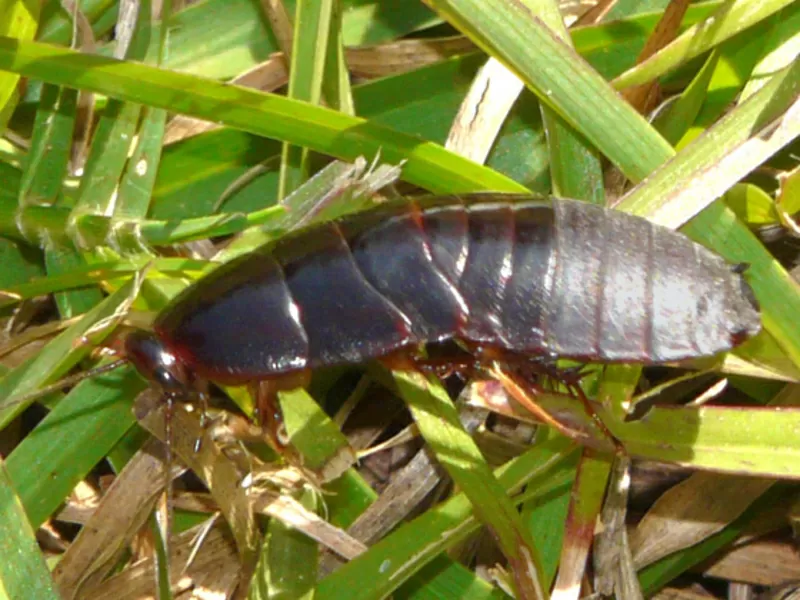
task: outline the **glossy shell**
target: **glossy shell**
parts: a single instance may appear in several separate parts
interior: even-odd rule
[[[752,292],[740,274],[718,256],[680,234],[623,213],[575,201],[490,195],[475,197],[442,197],[392,203],[339,220],[303,229],[222,266],[178,296],[155,322],[155,333],[169,351],[196,376],[222,383],[240,383],[271,378],[307,368],[366,361],[404,350],[412,352],[421,344],[452,339],[515,354],[549,355],[598,362],[658,363],[715,354],[729,349],[760,330],[760,317]]]

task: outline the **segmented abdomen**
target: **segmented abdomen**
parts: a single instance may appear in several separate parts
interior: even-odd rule
[[[563,200],[491,197],[480,200],[450,197],[394,204],[301,231],[220,268],[178,298],[156,321],[156,332],[172,351],[201,376],[223,382],[240,382],[271,377],[298,369],[360,362],[419,344],[455,338],[508,352],[542,354],[596,361],[660,362],[714,353],[731,347],[731,332],[720,315],[730,294],[741,294],[741,281],[720,258],[682,236],[638,218],[578,202]]]

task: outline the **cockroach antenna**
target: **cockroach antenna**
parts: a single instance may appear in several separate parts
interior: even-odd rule
[[[85,379],[91,378],[117,369],[131,362],[126,358],[121,358],[100,366],[65,377],[51,384],[39,389],[30,392],[17,397],[13,396],[4,402],[0,403],[0,408],[4,409],[14,405],[31,403],[52,393],[76,384]]]

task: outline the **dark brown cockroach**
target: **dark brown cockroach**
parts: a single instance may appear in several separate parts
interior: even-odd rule
[[[304,228],[222,266],[178,296],[156,319],[153,332],[134,332],[126,340],[126,356],[140,372],[174,398],[204,390],[207,382],[251,386],[264,412],[266,399],[274,390],[299,386],[311,369],[378,359],[392,365],[413,363],[422,345],[455,340],[471,351],[476,361],[568,358],[584,362],[655,364],[711,355],[731,349],[761,329],[758,303],[738,268],[680,234],[627,214],[575,201],[530,197],[486,195],[439,197],[391,203],[335,221]]]

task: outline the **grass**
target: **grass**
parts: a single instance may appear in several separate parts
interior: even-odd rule
[[[84,0],[77,30],[59,4],[10,1],[0,13],[0,239],[0,316],[6,325],[0,343],[0,514],[0,596],[46,598],[152,594],[155,580],[166,598],[191,548],[197,553],[186,574],[194,586],[225,594],[248,589],[252,598],[526,598],[576,598],[592,552],[596,586],[615,579],[618,597],[655,594],[773,516],[769,531],[782,531],[800,474],[800,420],[795,383],[800,375],[800,296],[796,281],[755,232],[799,211],[797,163],[800,5],[780,0],[718,0],[696,4],[619,2],[602,22],[582,21],[568,30],[555,2],[429,0],[425,3],[351,0],[275,4],[270,15],[248,0],[205,0],[155,18],[149,1],[128,15],[110,0]],[[643,418],[627,418],[646,386],[663,381],[663,372],[629,364],[591,370],[584,384],[606,426],[635,459],[682,464],[693,474],[661,495],[630,535],[624,530],[627,471],[577,403],[556,393],[543,396],[542,405],[595,435],[595,450],[542,428],[531,437],[532,417],[511,407],[491,382],[474,386],[455,404],[437,379],[370,366],[317,372],[309,389],[283,393],[281,403],[293,453],[277,457],[239,416],[226,412],[205,430],[194,412],[178,409],[171,423],[171,452],[197,476],[175,482],[171,525],[161,496],[165,483],[158,439],[166,439],[163,408],[132,367],[122,368],[48,395],[36,408],[17,400],[70,373],[99,363],[96,347],[118,348],[126,327],[145,327],[175,294],[215,266],[312,219],[329,219],[366,207],[388,180],[390,191],[414,188],[433,193],[503,192],[565,195],[631,212],[683,232],[731,261],[749,263],[747,276],[762,306],[764,332],[728,356],[681,365],[682,373],[701,373],[661,393],[672,405],[652,407]],[[401,467],[387,465],[386,453],[362,454],[393,435],[416,457]],[[724,377],[728,388],[708,405],[685,404]],[[422,453],[399,432],[412,421],[431,454]],[[673,37],[656,25],[667,10],[681,22]],[[242,389],[224,392],[247,414],[253,406]],[[462,113],[465,98],[504,98]],[[52,531],[56,546],[37,543],[36,531]],[[161,542],[171,530],[169,570]],[[486,420],[486,402],[503,416]],[[606,528],[594,539],[601,510]],[[488,156],[483,166],[461,156]],[[374,475],[387,468],[388,484]]]

